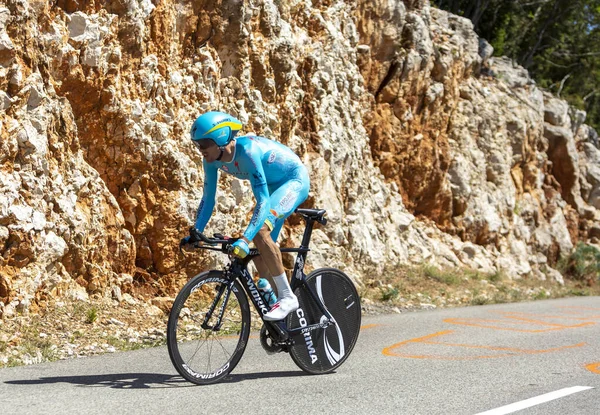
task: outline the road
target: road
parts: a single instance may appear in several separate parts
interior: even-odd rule
[[[350,358],[336,373],[319,376],[304,375],[286,354],[269,356],[262,350],[257,337],[253,335],[239,365],[224,383],[207,386],[194,386],[182,380],[172,367],[165,347],[15,368],[0,369],[0,406],[2,414],[140,414],[287,413],[468,414],[505,414],[523,407],[519,414],[582,414],[597,415],[600,411],[600,296],[413,312],[363,318],[363,327],[357,344]]]

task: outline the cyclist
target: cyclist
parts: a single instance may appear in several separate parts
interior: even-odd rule
[[[235,137],[242,128],[242,123],[231,115],[221,112],[208,112],[197,118],[191,127],[191,140],[203,155],[204,181],[204,193],[198,208],[195,226],[197,231],[202,233],[211,216],[214,208],[218,174],[219,169],[240,179],[250,181],[256,204],[252,217],[242,237],[233,244],[233,254],[241,258],[249,255],[249,244],[252,240],[261,254],[253,260],[260,274],[275,283],[279,299],[264,316],[265,320],[274,321],[283,319],[291,312],[298,308],[298,301],[291,289],[285,273],[280,252],[276,244],[277,239],[285,219],[307,198],[310,185],[308,171],[299,158],[292,150],[280,143],[261,137],[251,135]],[[186,243],[190,241],[189,235],[182,242]]]

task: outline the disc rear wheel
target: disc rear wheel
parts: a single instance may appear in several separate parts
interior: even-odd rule
[[[349,277],[339,270],[330,268],[322,268],[314,271],[307,276],[306,282],[320,299],[333,318],[334,324],[303,333],[294,335],[294,345],[289,348],[292,359],[304,371],[314,374],[321,374],[331,372],[340,366],[349,356],[357,340],[360,331],[361,315],[360,299],[354,284]],[[286,321],[289,329],[304,327],[323,322],[326,318],[308,291],[307,286],[301,285],[295,291],[299,301],[300,308],[289,315]]]

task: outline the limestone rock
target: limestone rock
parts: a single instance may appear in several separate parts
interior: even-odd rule
[[[571,119],[569,113],[569,106],[566,101],[559,99],[548,94],[544,95],[545,100],[544,117],[545,121],[555,126],[564,126],[569,128]]]
[[[172,296],[189,274],[228,261],[221,255],[202,253],[184,258],[176,247],[193,222],[203,186],[202,159],[189,141],[188,130],[194,118],[204,111],[218,109],[232,113],[245,123],[245,132],[267,136],[290,146],[309,167],[312,185],[305,207],[327,208],[329,225],[314,231],[308,267],[339,266],[360,284],[397,265],[430,263],[448,266],[466,266],[491,273],[502,267],[513,277],[537,272],[571,250],[577,240],[587,240],[600,216],[600,186],[598,134],[584,124],[585,117],[536,87],[526,70],[501,57],[491,57],[491,47],[476,35],[469,20],[432,8],[427,1],[362,0],[352,5],[340,0],[317,3],[265,0],[211,4],[139,1],[110,2],[105,5],[60,0],[55,3],[12,2],[0,8],[0,295],[5,316],[23,310],[46,295],[86,299],[92,293],[136,303],[134,288],[147,284],[160,297]],[[255,202],[247,185],[230,178],[220,178],[216,211],[206,231],[235,235],[244,229]],[[286,247],[299,243],[303,225],[293,218],[283,231],[280,243]]]
[[[485,39],[481,38],[479,40],[479,55],[480,55],[482,59],[482,63],[487,63],[488,59],[493,56],[494,48]]]

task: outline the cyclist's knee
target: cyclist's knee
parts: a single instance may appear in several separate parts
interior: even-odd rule
[[[269,227],[267,225],[263,225],[262,227],[256,235],[253,241],[259,250],[260,252],[261,247],[268,245],[272,242],[271,236],[270,235],[271,231]]]

